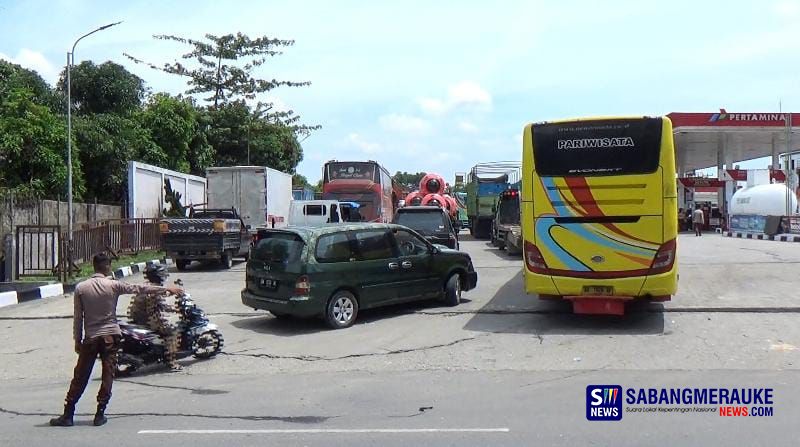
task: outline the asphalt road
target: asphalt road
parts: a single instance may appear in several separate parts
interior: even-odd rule
[[[116,382],[107,427],[89,426],[98,380],[93,380],[79,406],[79,426],[67,429],[46,427],[47,420],[60,410],[75,358],[70,349],[71,299],[55,298],[0,309],[0,417],[0,445],[220,445],[568,445],[797,445],[797,409],[800,402],[800,329],[798,325],[800,244],[732,239],[708,234],[700,238],[682,235],[679,244],[680,290],[669,304],[632,307],[624,318],[575,317],[563,303],[542,302],[521,292],[521,261],[466,237],[461,246],[472,255],[479,274],[479,288],[464,295],[467,302],[453,309],[422,303],[364,312],[355,327],[333,332],[316,320],[281,321],[244,307],[238,298],[244,275],[243,263],[226,272],[198,268],[175,274],[224,332],[226,343],[224,355],[206,362],[185,361],[183,373],[145,372]],[[773,387],[774,393],[773,417],[722,417],[715,413],[637,413],[625,410],[620,422],[591,422],[586,419],[586,387],[592,383],[630,388]]]

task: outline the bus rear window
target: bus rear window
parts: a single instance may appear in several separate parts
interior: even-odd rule
[[[597,176],[643,174],[653,173],[657,170],[659,162],[662,124],[661,118],[646,118],[642,119],[624,119],[537,124],[533,126],[534,163],[538,176]]]

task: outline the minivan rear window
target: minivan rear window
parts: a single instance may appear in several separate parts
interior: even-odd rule
[[[339,232],[337,233],[326,234],[319,237],[315,251],[315,256],[318,262],[324,263],[341,262],[346,262],[355,257],[352,250],[352,244],[346,232]]]
[[[300,261],[304,248],[305,244],[301,237],[295,234],[279,232],[266,232],[258,242],[253,250],[253,259],[266,262],[273,262],[290,263]]]
[[[659,163],[662,123],[661,118],[646,118],[644,119],[616,119],[537,124],[533,126],[534,166],[539,176],[591,176],[645,174],[656,172]]]

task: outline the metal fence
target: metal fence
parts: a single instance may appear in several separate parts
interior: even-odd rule
[[[16,227],[16,278],[35,276],[49,276],[57,274],[60,258],[60,226],[17,226]]]
[[[57,276],[65,280],[72,273],[76,272],[79,264],[90,262],[94,255],[101,252],[108,252],[114,256],[127,253],[136,253],[147,250],[157,250],[161,248],[161,238],[158,219],[150,218],[104,220],[81,225],[72,231],[71,238],[69,232],[62,232],[60,226],[17,226],[16,251],[16,279],[26,276]]]
[[[141,251],[161,249],[161,242],[158,218],[138,218],[136,219],[128,219],[106,220],[85,225],[73,231],[71,255],[73,263],[89,262],[94,255],[100,252],[107,251],[113,254],[122,253],[137,253]],[[68,234],[65,233],[62,238],[68,241]]]

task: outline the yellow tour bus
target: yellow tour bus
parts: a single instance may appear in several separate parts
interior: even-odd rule
[[[524,129],[522,166],[521,219],[524,244],[524,283],[527,294],[538,294],[541,299],[565,299],[572,302],[573,313],[623,315],[626,302],[636,299],[668,301],[677,290],[676,241],[678,229],[676,176],[672,124],[668,117],[621,117],[580,119],[529,124]]]

